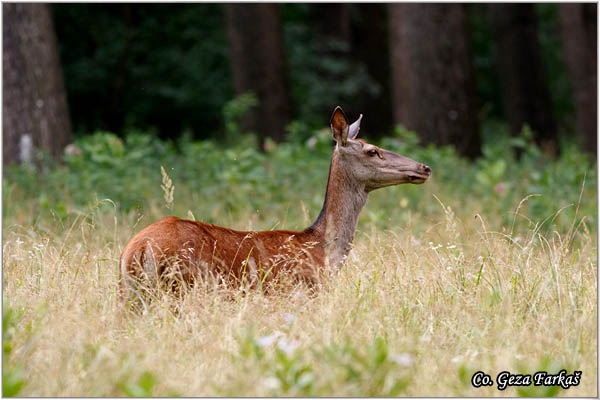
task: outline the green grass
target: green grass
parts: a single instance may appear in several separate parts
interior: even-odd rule
[[[123,140],[105,132],[80,139],[62,166],[43,160],[38,165],[7,168],[3,182],[3,339],[3,386],[5,395],[34,396],[328,396],[597,396],[597,314],[596,167],[582,154],[566,144],[559,159],[552,160],[528,143],[527,131],[520,138],[506,138],[485,147],[484,156],[472,163],[457,156],[452,148],[420,147],[414,134],[398,128],[397,137],[384,139],[382,146],[431,165],[434,175],[425,185],[386,188],[372,193],[360,218],[353,249],[344,268],[313,297],[302,288],[280,296],[266,296],[259,292],[239,293],[211,287],[197,287],[181,301],[165,295],[145,315],[126,315],[117,300],[117,264],[120,251],[136,231],[164,215],[176,215],[239,229],[305,228],[317,217],[323,198],[331,149],[328,131],[315,132],[310,142],[275,145],[263,154],[252,149],[249,136],[232,148],[185,139],[173,144],[136,133]],[[480,369],[494,378],[501,370],[531,374],[541,369],[555,370],[583,370],[581,385],[566,389],[471,387],[470,377]],[[172,313],[173,303],[178,302],[179,314]],[[516,150],[523,152],[520,161],[514,157]]]

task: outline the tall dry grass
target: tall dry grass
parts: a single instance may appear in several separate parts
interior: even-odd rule
[[[531,221],[530,228],[511,233],[511,226],[498,226],[495,219],[461,213],[440,202],[439,218],[423,220],[417,212],[393,230],[381,231],[361,220],[354,247],[344,268],[313,297],[301,287],[280,296],[265,296],[259,292],[232,292],[200,286],[180,302],[181,313],[172,313],[174,299],[166,295],[142,315],[126,314],[117,300],[118,255],[129,238],[144,225],[133,215],[95,208],[64,223],[41,221],[31,230],[26,209],[4,222],[3,255],[3,297],[5,314],[10,309],[15,320],[5,337],[11,347],[3,366],[21,373],[23,396],[119,396],[123,395],[240,396],[301,395],[332,396],[502,396],[554,394],[543,388],[497,390],[496,386],[474,389],[469,382],[472,374],[479,369],[495,377],[501,370],[530,374],[540,370],[583,370],[581,385],[555,393],[566,396],[597,396],[597,250],[595,233],[589,231],[590,220],[579,222],[566,232],[544,232],[540,222]]]

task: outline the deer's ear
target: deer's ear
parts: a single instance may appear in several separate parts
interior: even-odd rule
[[[360,114],[359,118],[353,123],[350,125],[348,138],[352,140],[356,138],[359,132],[360,128],[361,121],[363,116],[364,115]]]
[[[339,145],[344,146],[346,145],[349,133],[349,128],[348,121],[341,107],[337,106],[334,110],[330,121],[333,137]]]

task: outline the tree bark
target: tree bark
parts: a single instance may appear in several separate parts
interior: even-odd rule
[[[441,145],[453,144],[461,154],[472,157],[480,154],[480,142],[477,119],[477,105],[474,72],[472,64],[466,18],[462,4],[391,4],[389,10],[390,50],[392,66],[393,97],[394,119],[396,123],[403,123],[408,129],[416,130],[423,142]]]
[[[352,4],[353,10],[358,16],[353,20],[352,33],[351,62],[358,60],[366,65],[369,75],[378,83],[380,90],[378,94],[363,93],[357,99],[356,110],[348,109],[349,114],[357,115],[362,113],[366,116],[375,116],[365,120],[370,138],[378,138],[389,133],[394,124],[392,113],[391,88],[390,53],[388,23],[388,7],[384,4]]]
[[[317,33],[325,39],[332,38],[349,43],[351,38],[351,32],[349,6],[348,4],[340,3],[315,3],[311,5],[311,13]]]
[[[71,139],[71,128],[62,71],[58,54],[55,34],[48,4],[16,3],[5,3],[3,10],[3,163],[26,161],[31,157],[26,148],[29,139],[33,147],[47,149],[54,157],[60,157],[64,148]]]
[[[236,95],[251,91],[255,93],[259,101],[259,105],[252,110],[246,121],[246,128],[258,132],[263,142],[266,136],[280,142],[285,136],[285,126],[289,121],[290,111],[281,26],[279,5],[271,3],[247,4],[239,4],[227,3],[225,7],[225,16],[231,48],[231,65]]]
[[[537,142],[549,148],[555,148],[556,144],[557,127],[553,116],[550,95],[541,58],[541,51],[537,33],[537,21],[533,4],[494,4],[489,6],[493,30],[498,46],[497,64],[499,76],[501,83],[504,112],[513,134],[517,134],[522,130],[523,124],[527,123],[535,133]]]
[[[575,113],[577,141],[581,148],[595,155],[597,148],[597,24],[597,4],[583,4],[571,3],[559,5],[559,14],[564,54],[567,68],[571,83],[575,105]]]

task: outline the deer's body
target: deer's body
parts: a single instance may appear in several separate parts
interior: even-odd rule
[[[170,279],[193,283],[197,278],[212,276],[232,283],[247,280],[251,283],[270,281],[278,276],[284,270],[303,281],[316,282],[321,274],[337,269],[342,263],[350,250],[359,214],[366,202],[368,192],[378,188],[403,183],[423,183],[430,175],[429,167],[397,154],[381,149],[355,138],[360,127],[360,119],[350,126],[339,106],[334,112],[331,123],[334,139],[338,142],[332,157],[324,204],[318,218],[312,226],[300,232],[282,230],[255,232],[237,231],[205,223],[166,217],[148,226],[133,237],[123,251],[120,261],[120,282],[121,294],[126,300],[144,282]]]
[[[121,274],[142,279],[142,275],[152,279],[169,274],[188,283],[202,275],[216,275],[234,283],[240,282],[244,277],[255,283],[269,281],[284,269],[295,271],[302,278],[314,280],[312,265],[324,264],[324,250],[316,232],[309,230],[298,232],[282,230],[255,232],[233,230],[205,223],[180,219],[173,217],[166,217],[140,231],[130,242],[121,255]],[[173,265],[178,266],[173,270],[169,270]]]

